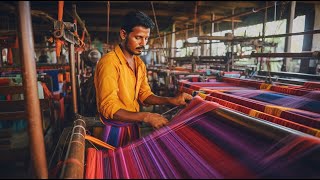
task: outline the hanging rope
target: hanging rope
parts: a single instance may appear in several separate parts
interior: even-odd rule
[[[280,7],[280,13],[278,19],[279,20],[281,20],[286,6],[290,1],[284,1],[283,3],[282,1],[279,7]],[[266,64],[268,73],[268,76],[266,76],[266,79],[270,79],[270,81],[272,84],[270,72],[271,70],[270,58],[266,60]],[[277,20],[277,6],[278,4],[276,0],[274,3],[274,17],[273,22],[276,22]],[[268,36],[276,35],[278,30],[279,30],[283,22],[281,23],[277,23],[274,32],[273,32],[269,35]],[[257,57],[256,60],[256,66],[260,61],[260,70],[262,70],[263,57]],[[278,38],[274,36],[270,38],[272,43],[275,43],[275,38]],[[262,35],[263,41],[264,43],[265,41],[265,32],[262,32],[263,36]],[[264,52],[264,48],[263,45],[260,51],[263,52]],[[257,47],[256,50],[257,53],[259,51]],[[274,51],[276,52],[276,47]],[[266,9],[267,12],[267,7]],[[267,2],[266,5],[267,6]],[[260,37],[260,34],[259,35]]]
[[[107,4],[107,43],[109,46],[109,33],[110,29],[109,26],[110,20],[109,22],[110,12],[110,1],[108,1]]]
[[[154,8],[153,3],[153,1],[151,1],[151,4],[154,17],[156,27],[158,36],[159,41],[160,39],[160,44],[162,48],[161,52],[162,52],[166,61],[167,63],[168,61],[166,57],[166,54],[164,50],[164,46],[162,42],[162,38],[161,38],[159,30],[157,21]]]
[[[277,1],[275,1],[274,4],[274,21],[276,21],[277,9]]]
[[[194,19],[194,37],[196,33],[197,16],[197,0],[195,6]]]
[[[291,1],[283,1],[285,2],[281,2],[279,18],[278,19],[281,20],[284,12],[285,12],[286,8],[286,5]],[[276,0],[274,7],[275,6],[274,18],[274,22],[278,21],[277,20],[277,2]],[[278,32],[276,32],[284,22],[280,23],[279,23],[275,29],[275,31],[273,32],[273,36],[274,35]],[[275,37],[273,37],[272,40],[273,43],[275,39]]]
[[[85,36],[86,34],[86,36],[88,40],[89,41],[87,41],[90,45],[91,43],[90,35],[85,25],[85,21],[80,18],[77,13],[76,6],[74,3],[72,6],[73,18],[76,19],[78,24],[82,27],[83,31],[84,32],[82,36],[81,41],[84,42],[84,38]],[[85,35],[84,34],[85,32]]]

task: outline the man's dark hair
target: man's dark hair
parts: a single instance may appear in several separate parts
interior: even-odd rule
[[[132,29],[137,26],[142,26],[146,28],[150,28],[151,30],[153,29],[155,25],[151,18],[144,13],[140,11],[134,11],[130,12],[126,15],[124,17],[122,22],[121,29],[123,29],[128,33],[132,32]]]

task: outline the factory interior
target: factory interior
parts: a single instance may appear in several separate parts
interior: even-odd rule
[[[0,178],[91,179],[224,179],[301,178],[320,179],[320,20],[320,1],[0,1],[0,8],[0,135]],[[140,138],[117,148],[101,140],[105,125],[99,117],[94,78],[97,62],[108,53],[113,52],[121,40],[119,34],[123,16],[137,9],[151,18],[155,25],[140,56],[145,65],[147,82],[155,96],[174,97],[182,93],[191,94],[192,100],[182,106],[140,104],[140,112],[158,113],[170,121],[166,126],[157,129],[144,122],[139,123]]]

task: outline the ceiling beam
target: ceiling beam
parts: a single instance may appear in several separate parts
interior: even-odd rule
[[[194,18],[191,19],[184,16],[177,16],[173,17],[173,20],[176,20],[174,21],[178,22],[185,21],[182,23],[186,24],[189,24],[194,22]],[[206,21],[211,21],[211,15],[199,15],[197,19],[197,21],[201,21],[199,22]],[[241,17],[234,17],[234,22],[242,22],[240,18]],[[227,16],[223,16],[215,15],[215,19],[225,18]],[[222,21],[231,22],[231,19],[225,19]]]
[[[213,2],[207,1],[198,1],[198,6],[211,7],[217,7],[225,9],[242,8],[255,8],[259,7],[259,3],[262,3],[259,1],[211,1]]]
[[[78,4],[77,9],[78,15],[85,16],[89,14],[94,15],[98,15],[103,16],[103,15],[107,16],[107,8],[102,8],[104,7],[98,8],[94,8],[90,9],[85,7],[80,7]],[[155,10],[156,17],[157,16],[166,16],[164,17],[171,16],[182,16],[187,14],[179,12],[167,10]],[[110,16],[123,16],[130,12],[135,10],[135,8],[123,9],[112,9],[111,7],[110,12]],[[41,12],[42,11],[52,14],[57,14],[57,10],[56,9],[48,8],[41,8]],[[142,10],[144,13],[152,17],[153,17],[153,11],[151,10]]]

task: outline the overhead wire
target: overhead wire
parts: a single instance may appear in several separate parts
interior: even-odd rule
[[[110,1],[107,1],[107,44],[109,44],[109,38],[110,24],[109,26],[110,23],[109,19],[110,21]]]
[[[169,63],[165,52],[164,50],[164,46],[162,42],[162,38],[161,38],[159,29],[156,16],[153,4],[153,1],[151,1],[151,3],[153,14],[156,27],[159,41],[160,41],[160,44],[162,48],[159,50],[163,53],[165,60],[165,61]]]
[[[198,1],[194,2],[196,3],[195,6],[194,19],[194,30],[193,28],[194,32],[194,36],[196,34],[196,30],[197,18],[197,6],[198,2],[197,4]]]

